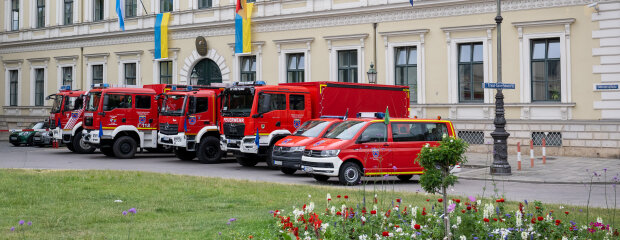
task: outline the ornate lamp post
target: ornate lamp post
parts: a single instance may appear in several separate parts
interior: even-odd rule
[[[371,62],[369,71],[367,72],[368,82],[371,84],[376,84],[377,82],[377,72],[374,67],[374,64]]]
[[[197,84],[199,77],[195,70],[196,69],[194,69],[191,74],[190,77],[190,85],[197,85]]]
[[[491,134],[493,141],[493,162],[490,168],[490,173],[493,175],[511,175],[511,167],[507,160],[507,139],[510,134],[506,132],[505,128],[506,122],[505,117],[504,100],[504,96],[500,87],[497,91],[495,98],[496,100],[495,117],[494,121],[495,129]],[[497,26],[497,82],[502,84],[501,59],[501,24],[503,19],[501,15],[501,0],[497,0],[497,15],[495,19]]]

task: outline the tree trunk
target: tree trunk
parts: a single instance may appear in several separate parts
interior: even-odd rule
[[[443,199],[444,217],[445,235],[444,239],[448,240],[452,239],[452,235],[450,229],[450,223],[448,215],[447,203],[448,201],[447,197],[447,193],[445,185],[442,184],[442,191]],[[443,177],[444,181],[447,176],[447,172],[445,169],[441,172],[443,173]]]

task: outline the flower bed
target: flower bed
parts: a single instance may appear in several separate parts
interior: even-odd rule
[[[440,204],[444,199],[427,199],[427,204],[416,206],[406,205],[402,199],[395,199],[384,206],[378,203],[376,195],[372,202],[364,204],[355,202],[347,196],[338,196],[334,202],[328,193],[326,208],[320,207],[311,202],[289,212],[278,210],[271,212],[275,221],[273,232],[274,236],[283,239],[438,239],[444,238],[443,215]],[[602,239],[619,239],[618,231],[613,229],[600,218],[588,223],[578,223],[571,217],[571,213],[563,209],[553,210],[547,209],[539,202],[530,203],[526,201],[518,203],[508,203],[502,198],[491,201],[483,201],[470,197],[466,199],[450,199],[448,210],[452,225],[453,239]]]

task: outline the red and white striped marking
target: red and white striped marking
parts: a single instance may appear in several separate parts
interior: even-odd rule
[[[531,166],[533,169],[534,165],[534,154],[533,143],[533,139],[531,139],[530,142],[530,154]]]
[[[521,153],[521,145],[519,141],[517,144],[517,155],[518,165],[518,169],[516,170],[521,170],[521,162],[522,158]]]
[[[542,155],[543,165],[546,164],[546,140],[544,137],[542,140]]]

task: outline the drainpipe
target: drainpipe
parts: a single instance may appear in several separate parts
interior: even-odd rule
[[[376,50],[377,52],[377,42],[376,38],[377,28],[378,23],[373,23],[373,37],[374,43],[373,48],[374,52],[373,57],[373,61],[375,65],[375,69],[378,70],[377,56]]]

